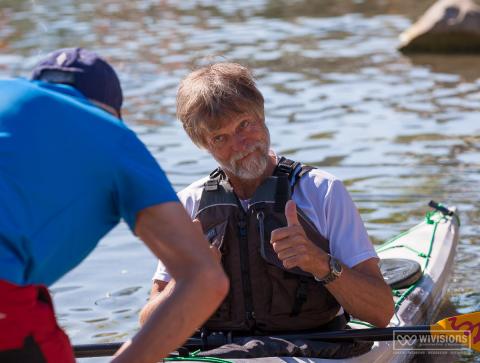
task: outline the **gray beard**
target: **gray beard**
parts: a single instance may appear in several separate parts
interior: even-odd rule
[[[267,147],[267,151],[263,150],[263,145],[261,146],[257,146],[241,155],[236,158],[238,160],[230,160],[229,164],[220,163],[220,165],[224,170],[240,179],[249,180],[257,179],[262,176],[266,169],[268,165],[268,145]],[[261,151],[260,156],[252,159],[239,165],[239,164],[235,162],[248,154],[254,150],[258,150]]]
[[[241,179],[250,180],[256,179],[262,176],[266,169],[268,164],[268,155],[261,155],[263,156],[253,159],[244,165],[236,167],[235,170],[229,171],[236,176]]]

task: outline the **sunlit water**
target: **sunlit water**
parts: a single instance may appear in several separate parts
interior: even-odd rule
[[[397,36],[429,5],[431,1],[346,1],[181,1],[52,1],[0,0],[0,75],[26,75],[41,55],[56,48],[77,45],[97,50],[117,67],[125,90],[125,120],[141,137],[166,171],[177,191],[216,167],[211,158],[191,144],[175,119],[175,92],[179,80],[193,68],[211,61],[228,60],[251,66],[266,100],[266,113],[274,149],[280,154],[318,166],[343,179],[358,206],[373,241],[378,243],[417,223],[427,209],[426,205],[430,199],[457,206],[461,213],[461,237],[447,303],[455,314],[480,310],[480,291],[477,283],[480,248],[478,237],[480,230],[480,126],[479,122],[480,94],[479,56],[427,56],[405,57],[396,51]],[[86,262],[52,286],[58,317],[75,344],[124,341],[138,329],[137,316],[148,295],[156,259],[121,225],[106,237]],[[477,355],[466,354],[460,358],[466,362],[480,361]]]

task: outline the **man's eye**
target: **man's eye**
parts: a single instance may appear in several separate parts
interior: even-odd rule
[[[249,120],[245,120],[241,122],[240,127],[240,128],[244,128],[248,127],[251,123],[251,121]]]
[[[213,138],[212,140],[215,145],[217,145],[223,143],[225,140],[225,136],[223,135],[218,135],[214,137]]]

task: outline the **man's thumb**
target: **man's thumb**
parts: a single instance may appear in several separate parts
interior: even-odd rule
[[[287,221],[287,226],[300,225],[297,214],[297,210],[295,202],[292,200],[290,200],[286,203],[285,208],[285,214]]]

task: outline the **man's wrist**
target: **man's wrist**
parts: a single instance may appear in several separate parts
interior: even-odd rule
[[[327,273],[326,274],[316,275],[318,274],[313,274],[314,279],[324,285],[326,285],[332,282],[340,277],[343,271],[343,268],[339,260],[338,260],[334,257],[330,255],[328,255],[329,259],[328,260],[328,265],[329,269]]]

